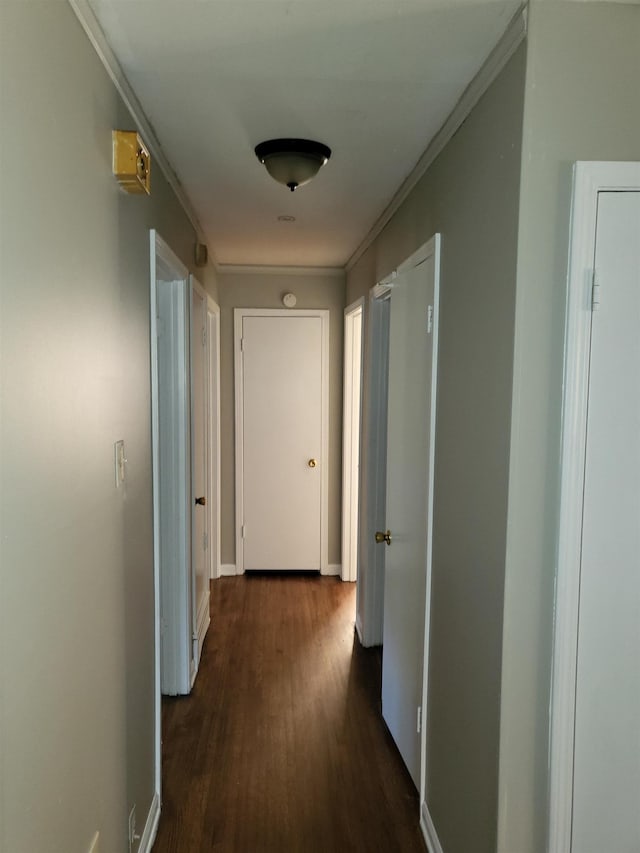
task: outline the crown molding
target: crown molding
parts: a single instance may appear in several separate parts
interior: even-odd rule
[[[90,5],[88,0],[68,0],[71,7],[124,103],[157,164],[173,191],[196,233],[198,242],[207,243],[206,237],[195,211],[159,141],[155,132],[106,37]],[[217,268],[215,260],[209,251],[210,262]]]
[[[483,65],[464,91],[454,108],[441,127],[432,138],[418,162],[346,264],[346,271],[350,272],[359,260],[380,234],[448,143],[515,52],[527,35],[527,3],[525,3],[512,18],[505,31],[485,61]]]
[[[218,274],[229,275],[252,275],[305,276],[345,277],[345,267],[330,267],[251,265],[217,264],[216,271]]]

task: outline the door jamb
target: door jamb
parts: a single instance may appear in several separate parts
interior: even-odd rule
[[[210,577],[215,580],[221,576],[221,554],[220,550],[221,530],[221,492],[220,403],[220,309],[218,304],[208,295],[207,308],[207,330],[209,382],[209,445],[211,450],[210,463],[208,467],[209,482],[208,487],[208,494],[212,496],[210,514]]]
[[[360,457],[362,409],[363,345],[364,317],[364,296],[344,308],[344,315],[343,442],[342,500],[342,581],[356,582],[358,577],[359,552],[360,500]],[[358,353],[354,353],[354,327],[357,322],[360,326],[360,344]],[[359,374],[359,381],[357,399],[354,390],[352,378],[356,367]],[[354,461],[357,465],[358,475],[354,484],[353,471]],[[355,562],[350,558],[355,544]],[[355,503],[356,524],[352,524]],[[357,411],[357,423],[354,415]],[[356,444],[354,453],[354,437]]]
[[[574,721],[575,717],[582,511],[588,404],[592,285],[596,235],[598,194],[602,191],[640,190],[640,163],[584,162],[574,164],[572,205],[566,304],[560,482],[560,500],[556,570],[556,588],[549,756],[549,853],[566,853],[571,847],[573,783]]]
[[[321,446],[322,460],[320,465],[321,481],[320,558],[320,574],[328,574],[328,482],[329,460],[329,339],[330,313],[328,309],[258,309],[234,308],[234,365],[235,387],[235,450],[236,474],[235,478],[236,492],[235,519],[236,537],[236,571],[238,575],[244,574],[244,558],[242,532],[243,522],[242,518],[244,502],[243,489],[243,397],[244,393],[243,376],[243,363],[241,347],[243,318],[251,316],[272,317],[286,317],[297,316],[318,317],[321,321]]]
[[[193,291],[202,299],[205,316],[203,329],[204,367],[204,388],[205,438],[205,491],[208,508],[205,515],[205,530],[206,548],[205,569],[207,582],[204,597],[200,604],[196,600],[195,560],[192,560],[191,573],[192,603],[193,610],[192,635],[193,651],[192,656],[193,666],[191,676],[191,687],[195,683],[205,637],[210,624],[210,616],[211,534],[212,503],[210,487],[210,463],[212,454],[210,413],[211,409],[211,390],[209,370],[210,360],[208,332],[208,293],[192,273],[189,278],[190,288],[189,308],[190,314],[189,330],[190,334],[190,376],[189,387],[190,391],[191,447],[191,469],[193,478],[194,464],[194,421],[193,404],[194,378],[195,372],[193,368],[194,343],[191,337],[193,333],[193,318],[191,314],[193,306]],[[192,481],[192,489],[190,501],[192,543],[195,520],[194,515],[194,494]]]
[[[152,456],[153,548],[154,610],[154,780],[155,787],[154,798],[159,813],[161,794],[161,616],[160,593],[161,584],[160,485],[159,407],[158,344],[158,291],[157,286],[158,260],[170,269],[175,277],[175,282],[180,284],[186,294],[188,279],[188,271],[154,229],[150,229],[150,295],[151,407]]]

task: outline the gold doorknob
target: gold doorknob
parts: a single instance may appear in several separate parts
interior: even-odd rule
[[[379,531],[375,532],[375,540],[377,544],[385,543],[391,546],[392,538],[390,530],[387,530],[386,533]]]
[[[195,504],[198,505],[205,506],[206,504],[206,498],[207,497],[203,496],[201,497],[195,498]]]
[[[313,468],[315,468],[317,465],[317,460],[313,458],[310,458],[308,462],[308,467]]]

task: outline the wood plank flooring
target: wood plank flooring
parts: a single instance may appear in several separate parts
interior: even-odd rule
[[[163,700],[163,806],[154,853],[372,853],[425,853],[418,823],[418,795],[380,715],[380,652],[362,649],[354,635],[355,586],[332,578],[273,574],[220,579],[212,584],[212,619],[193,695]]]

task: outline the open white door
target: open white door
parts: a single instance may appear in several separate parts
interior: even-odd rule
[[[425,654],[425,638],[428,634],[427,601],[430,583],[435,397],[437,346],[439,235],[400,266],[392,282],[389,351],[386,517],[388,530],[379,532],[388,538],[378,545],[386,548],[385,562],[382,701],[383,716],[417,787],[421,789],[422,719]]]
[[[209,477],[208,472],[210,450],[209,445],[209,403],[207,317],[207,296],[203,288],[192,275],[191,281],[190,349],[191,353],[191,475],[192,561],[192,630],[194,667],[193,678],[197,670],[207,629],[210,623],[209,584],[211,572],[209,546],[209,505],[212,498],[208,494]]]
[[[210,498],[209,505],[209,568],[211,580],[220,577],[220,517],[221,495],[220,464],[220,310],[218,304],[209,296],[207,302],[207,340],[208,362],[209,420],[209,453],[207,494]]]

